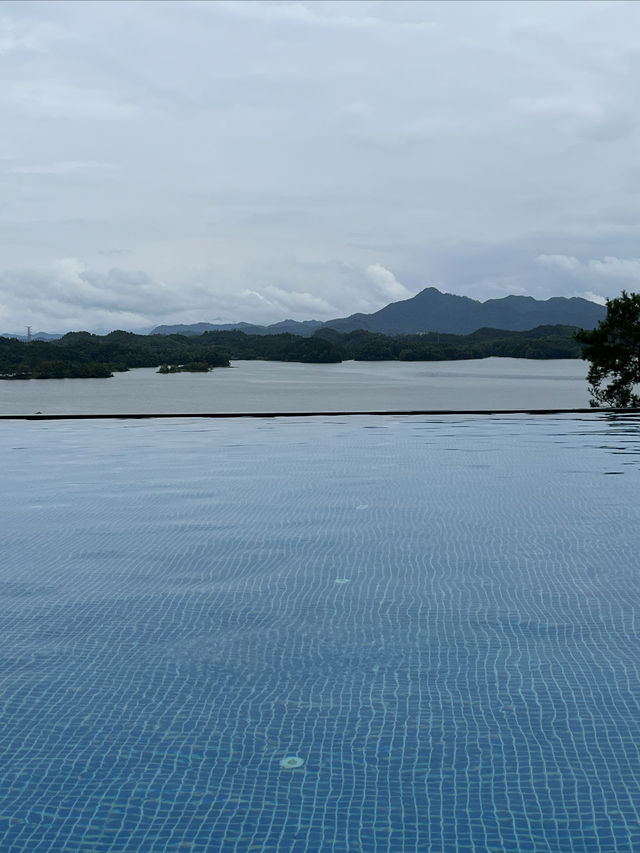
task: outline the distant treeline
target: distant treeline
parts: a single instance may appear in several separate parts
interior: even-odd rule
[[[329,328],[320,329],[314,334],[332,343],[341,354],[343,359],[368,360],[435,361],[447,360],[478,359],[489,357],[503,357],[539,359],[581,358],[581,347],[574,338],[578,328],[571,326],[553,325],[539,327],[526,331],[511,331],[483,328],[467,335],[433,333],[391,336],[362,331],[341,333]]]
[[[140,335],[118,330],[102,337],[85,332],[71,332],[54,341],[25,341],[0,337],[0,378],[8,379],[94,377],[109,377],[115,372],[141,367],[159,367],[162,374],[183,371],[206,371],[212,368],[229,366],[229,361],[242,359],[318,363],[335,363],[350,359],[372,361],[382,360],[429,361],[475,359],[493,356],[538,359],[579,358],[582,348],[575,338],[575,326],[539,326],[529,331],[507,331],[484,328],[466,336],[435,333],[391,336],[363,331],[341,333],[325,326],[309,338],[286,333],[277,335],[249,335],[239,331],[212,331],[199,336],[169,335]]]
[[[555,325],[538,327],[527,331],[508,331],[484,328],[468,335],[460,335],[433,333],[392,336],[361,330],[345,333],[326,327],[319,329],[310,337],[303,338],[289,334],[271,335],[252,335],[237,331],[216,331],[203,333],[198,340],[206,339],[232,359],[257,359],[311,362],[337,362],[345,360],[375,361],[380,360],[429,361],[476,359],[494,356],[537,359],[581,358],[581,347],[574,338],[578,328],[572,326]]]
[[[123,331],[115,331],[102,337],[85,332],[71,332],[56,340],[24,342],[16,339],[0,337],[0,378],[9,379],[52,378],[81,378],[110,377],[113,373],[139,367],[180,366],[190,363],[199,365],[194,369],[203,370],[221,366],[229,366],[229,360],[209,341],[176,335],[140,335]]]

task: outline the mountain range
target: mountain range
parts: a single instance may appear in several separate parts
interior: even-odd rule
[[[222,324],[197,323],[188,325],[162,325],[152,329],[152,334],[170,334],[199,335],[207,331],[239,330],[251,334],[278,334],[287,332],[308,337],[321,327],[329,327],[341,332],[348,332],[360,329],[389,335],[433,332],[455,334],[468,334],[484,327],[522,332],[542,325],[566,325],[589,329],[593,328],[606,316],[606,307],[579,297],[555,297],[545,300],[538,300],[532,297],[511,295],[482,302],[467,297],[442,292],[429,286],[410,299],[394,302],[371,314],[358,313],[342,318],[325,321],[301,321],[287,320],[265,326],[246,323]]]
[[[606,307],[579,297],[555,297],[545,300],[538,300],[532,297],[511,295],[482,302],[467,297],[442,292],[429,286],[410,299],[394,302],[371,314],[358,313],[326,321],[309,320],[305,321],[287,320],[268,325],[257,325],[244,322],[221,324],[203,322],[191,324],[172,324],[160,325],[152,329],[136,330],[140,334],[170,334],[199,335],[205,332],[239,330],[249,334],[271,335],[287,333],[308,337],[322,327],[348,332],[361,329],[389,335],[433,332],[455,334],[469,334],[484,327],[514,331],[526,331],[542,325],[564,325],[590,329],[606,316]],[[63,335],[38,332],[32,335],[33,340],[55,340]],[[26,340],[26,336],[6,333],[0,336]],[[95,334],[107,334],[101,330]]]

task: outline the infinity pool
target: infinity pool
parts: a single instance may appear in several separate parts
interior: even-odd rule
[[[0,844],[1,851],[310,851],[450,852],[639,851],[640,847],[640,417],[593,415],[580,417],[386,417],[1,423],[3,484],[0,583]]]

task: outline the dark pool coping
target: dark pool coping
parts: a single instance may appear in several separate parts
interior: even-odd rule
[[[160,412],[148,413],[68,413],[46,414],[39,413],[31,414],[0,414],[0,420],[59,420],[142,419],[161,418],[165,419],[188,418],[224,419],[235,418],[276,418],[362,416],[461,416],[478,415],[482,416],[501,415],[550,415],[601,414],[640,414],[640,408],[597,408],[587,407],[566,409],[561,408],[525,409],[490,409],[462,410],[458,409],[372,410],[306,411],[251,412],[204,412],[164,413]]]

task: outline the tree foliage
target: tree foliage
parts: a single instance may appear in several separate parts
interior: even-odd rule
[[[476,359],[494,356],[543,359],[576,358],[580,357],[580,347],[575,338],[576,328],[565,326],[543,326],[527,331],[509,331],[484,328],[465,336],[436,333],[390,336],[362,330],[342,333],[327,327],[317,331],[309,338],[286,333],[271,335],[247,334],[239,330],[211,331],[198,335],[140,335],[120,330],[101,336],[83,332],[71,332],[56,340],[27,342],[0,336],[0,379],[108,377],[114,372],[143,367],[159,367],[161,373],[207,370],[229,365],[229,360],[259,359],[263,360],[314,363],[337,363],[343,360],[378,361],[382,360],[429,361]]]
[[[633,388],[640,383],[640,294],[623,292],[621,296],[607,301],[607,315],[594,330],[581,330],[575,337],[583,344],[582,357],[591,363],[587,376],[592,406],[609,406],[619,408],[640,407],[640,398]]]
[[[321,337],[331,342],[339,351],[343,359],[367,360],[437,361],[502,357],[544,359],[580,358],[580,348],[575,339],[576,327],[557,325],[540,327],[525,331],[513,331],[482,328],[469,335],[434,333],[390,336],[362,330],[341,333],[327,326],[315,332],[313,337]]]
[[[211,341],[177,335],[139,335],[117,329],[104,337],[86,332],[70,332],[58,339],[46,342],[37,340],[26,342],[11,338],[0,337],[0,379],[59,378],[97,378],[110,377],[115,371],[125,371],[131,368],[159,366],[163,364],[186,366],[196,363],[204,365],[197,370],[229,366],[228,356],[213,346]]]

